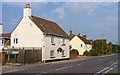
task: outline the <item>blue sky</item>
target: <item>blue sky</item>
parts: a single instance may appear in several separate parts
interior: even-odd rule
[[[105,35],[103,37],[107,39],[107,40],[112,42],[115,43],[118,41],[118,7],[117,2],[33,2],[35,3],[30,3],[32,8],[32,15],[33,15],[50,20],[55,22],[61,26],[69,35],[69,31],[71,30],[76,34],[80,33],[81,35],[86,34],[88,39],[98,39],[102,37],[102,33],[103,34]],[[2,15],[3,31],[6,32],[12,32],[12,31],[20,20],[22,18],[23,14],[23,10],[25,3],[7,2],[2,2]],[[0,21],[1,23],[1,18]]]

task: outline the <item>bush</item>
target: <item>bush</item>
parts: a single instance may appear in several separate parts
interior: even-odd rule
[[[89,56],[97,56],[101,53],[100,52],[99,50],[93,50],[95,49],[91,50],[88,52],[87,49],[84,53],[84,55]]]
[[[91,50],[90,52],[91,56],[98,56],[99,53],[98,50]]]
[[[83,54],[83,55],[90,56],[90,52],[89,52],[86,50]]]

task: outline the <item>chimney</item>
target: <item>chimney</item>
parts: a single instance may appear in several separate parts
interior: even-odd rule
[[[2,23],[0,23],[0,36],[2,33]]]
[[[30,17],[31,15],[31,9],[30,4],[25,4],[25,6],[23,12],[23,16],[26,17]]]
[[[70,30],[70,35],[72,35],[72,30]]]
[[[80,36],[80,33],[78,33],[78,36]]]
[[[84,35],[82,36],[85,38],[88,36]]]

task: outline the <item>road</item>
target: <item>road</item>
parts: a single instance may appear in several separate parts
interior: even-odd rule
[[[44,74],[46,75],[52,73],[56,74],[57,73],[75,73],[79,75],[86,74],[88,73],[92,75],[102,75],[106,73],[117,73],[118,71],[118,55],[116,54],[117,55],[104,56],[100,57],[102,56],[98,57],[90,58],[88,59],[79,61],[79,60],[77,61],[64,63],[50,64],[42,66],[38,66],[31,68],[23,70],[17,71],[10,73],[13,75],[13,73],[15,74],[19,74],[24,75],[22,74],[28,73],[30,75],[30,74],[39,75]]]

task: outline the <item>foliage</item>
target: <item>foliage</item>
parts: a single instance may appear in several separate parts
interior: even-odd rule
[[[99,43],[94,41],[93,44],[93,49],[88,52],[87,49],[84,53],[84,55],[88,56],[92,56],[105,55],[114,53],[118,53],[119,52],[120,54],[120,46],[116,44],[113,44],[110,42],[107,44],[100,42]]]
[[[88,52],[87,49],[84,53],[84,55],[89,56],[96,56],[100,55],[100,51],[96,49],[97,50],[93,49]]]

